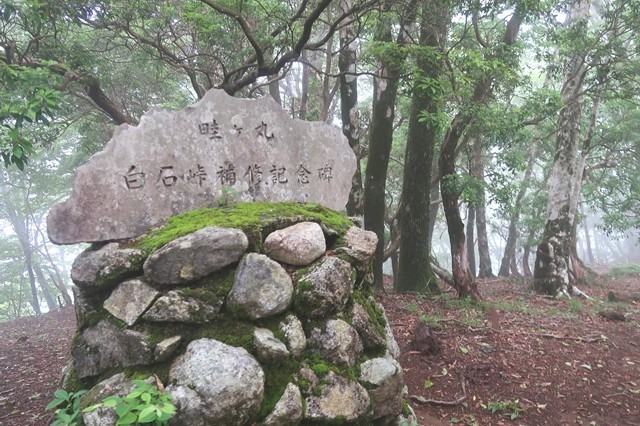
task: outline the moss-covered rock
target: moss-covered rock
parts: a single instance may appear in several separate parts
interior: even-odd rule
[[[282,202],[278,203],[256,202],[254,203],[242,203],[214,208],[209,208],[192,211],[170,218],[165,225],[152,231],[137,242],[135,246],[149,253],[176,239],[208,226],[217,226],[231,228],[237,228],[243,230],[249,239],[249,250],[259,252],[267,235],[276,230],[304,221],[310,221],[320,223],[342,236],[353,224],[347,217],[318,204],[306,203]]]

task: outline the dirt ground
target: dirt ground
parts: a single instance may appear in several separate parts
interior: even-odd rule
[[[420,425],[578,425],[599,426],[640,425],[640,307],[639,303],[615,304],[605,303],[609,290],[640,293],[640,278],[629,278],[615,281],[599,280],[597,284],[582,289],[596,300],[555,300],[533,295],[525,283],[506,280],[486,280],[478,282],[485,301],[479,305],[455,299],[452,292],[435,297],[389,293],[381,298],[402,352],[401,360],[411,400]],[[72,308],[39,317],[27,317],[11,323],[0,324],[0,426],[47,425],[51,416],[43,411],[59,383],[60,372],[70,359],[69,349],[75,326],[75,320]],[[419,323],[428,324],[439,349],[436,353],[428,354],[413,342],[425,342],[413,335]],[[624,322],[606,320],[597,314],[604,309],[616,309],[627,317]]]

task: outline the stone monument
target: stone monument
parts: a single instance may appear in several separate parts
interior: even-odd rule
[[[64,375],[63,386],[67,391],[90,390],[81,399],[81,409],[98,404],[109,396],[125,397],[134,387],[134,379],[164,384],[177,410],[169,424],[197,426],[280,426],[341,424],[396,425],[412,424],[397,346],[383,310],[371,288],[370,266],[377,242],[376,234],[356,227],[347,217],[326,207],[341,210],[346,203],[356,159],[338,130],[326,125],[291,120],[268,99],[253,101],[233,99],[220,92],[210,92],[202,101],[177,113],[156,110],[142,119],[139,127],[120,126],[106,148],[79,169],[70,200],[54,206],[48,219],[50,238],[56,243],[93,242],[92,246],[77,257],[71,270],[78,328],[71,349],[73,360]],[[113,407],[101,406],[82,414],[86,426],[115,425],[118,414]]]
[[[60,244],[105,241],[136,237],[173,215],[200,208],[216,206],[220,203],[248,201],[282,201],[315,202],[340,212],[345,206],[356,165],[355,155],[338,128],[326,124],[293,119],[269,97],[252,100],[231,97],[221,90],[211,90],[200,101],[178,112],[155,109],[144,115],[137,126],[121,125],[103,150],[78,169],[71,197],[66,201],[53,207],[48,217],[48,230],[51,241]],[[337,174],[347,178],[336,179]]]

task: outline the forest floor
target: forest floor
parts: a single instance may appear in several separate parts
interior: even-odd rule
[[[421,425],[578,425],[599,426],[640,425],[640,307],[639,303],[619,304],[606,303],[608,291],[640,293],[640,278],[609,280],[600,277],[597,283],[582,289],[595,299],[555,300],[533,295],[525,283],[499,279],[478,281],[484,301],[478,304],[456,299],[449,292],[437,297],[389,293],[381,298],[402,352],[401,361],[409,391],[410,401]],[[66,309],[39,317],[29,317],[0,325],[0,426],[45,426],[51,415],[43,411],[58,386],[61,370],[70,361],[69,349],[75,326],[73,308]],[[428,355],[416,343],[416,326],[422,323],[428,324],[440,351]],[[599,316],[599,311],[613,308],[626,315],[626,322],[609,321]]]

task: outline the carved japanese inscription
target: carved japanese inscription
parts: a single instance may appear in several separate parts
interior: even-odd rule
[[[292,119],[269,97],[253,100],[233,98],[221,91],[213,90],[197,103],[177,112],[155,109],[144,115],[138,126],[120,125],[105,148],[77,170],[72,193],[69,199],[53,206],[48,218],[48,230],[51,241],[61,244],[104,241],[136,237],[175,214],[203,207],[217,206],[220,202],[259,201],[284,201],[317,202],[335,210],[342,210],[346,204],[356,163],[355,156],[338,128],[322,123],[315,123]]]

